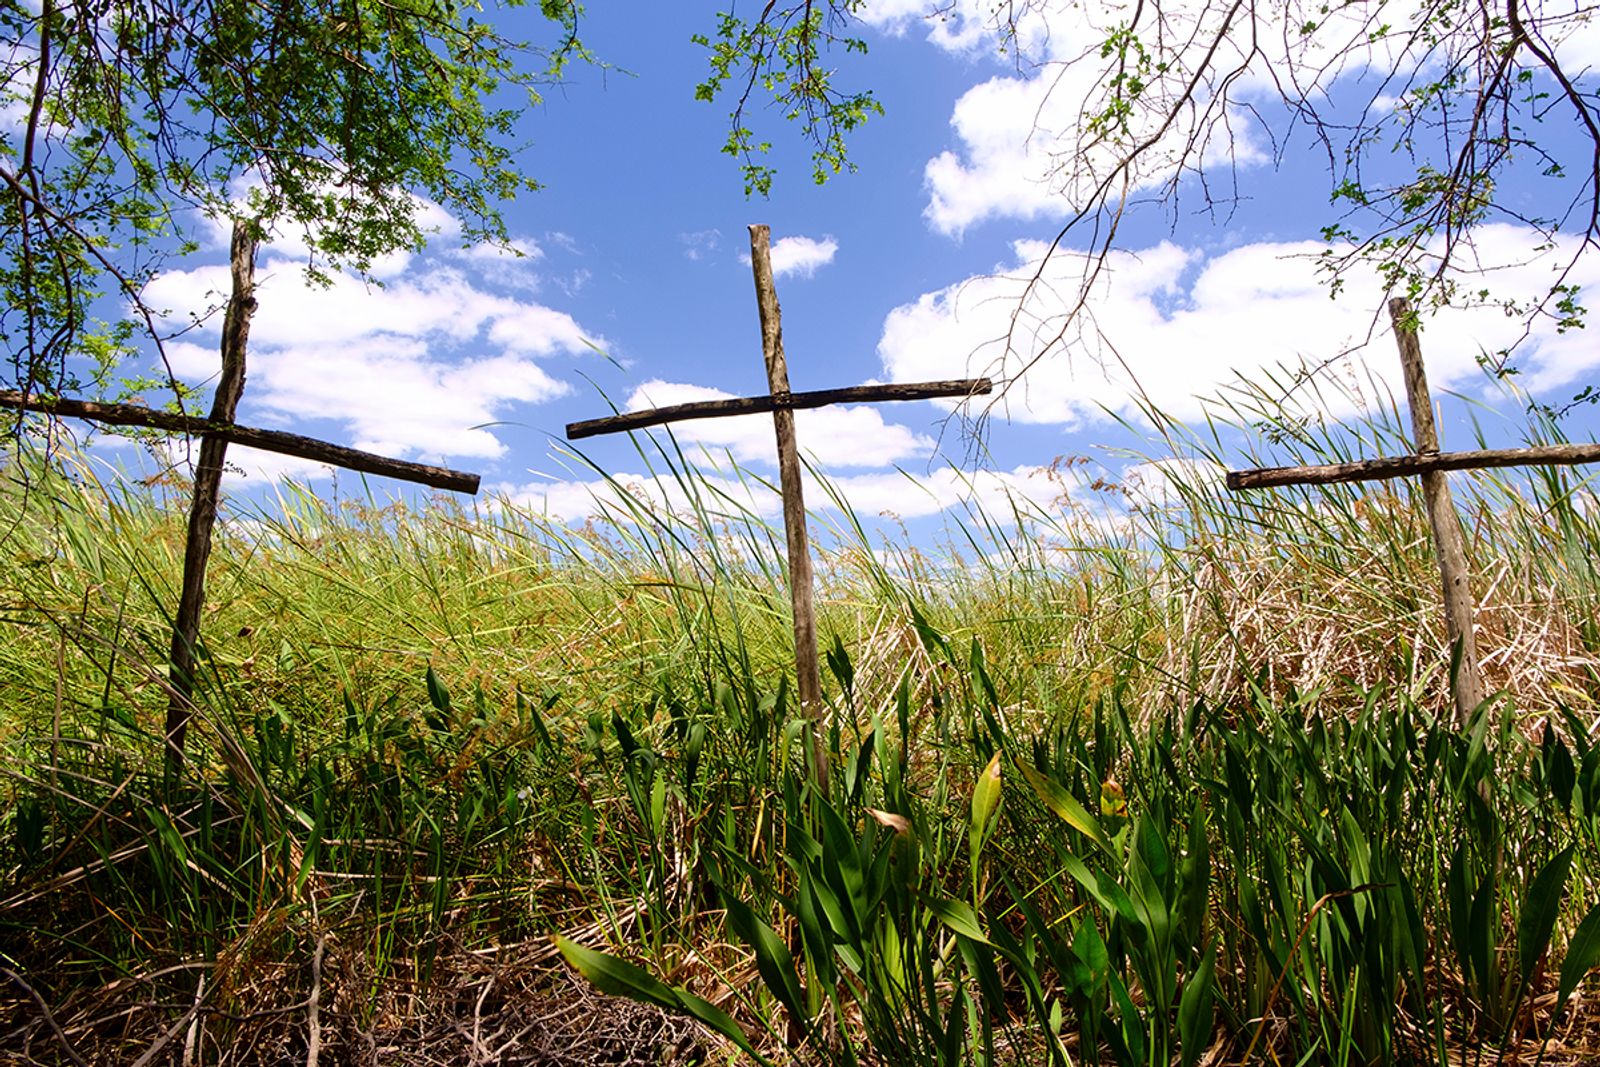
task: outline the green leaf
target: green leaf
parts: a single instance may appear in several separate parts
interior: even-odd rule
[[[1133,928],[1139,937],[1150,933],[1125,890],[1109,874],[1103,877],[1089,870],[1077,856],[1067,855],[1062,860],[1063,867],[1084,889],[1088,891],[1108,914],[1116,916]]]
[[[1089,981],[1081,990],[1084,996],[1092,995],[1103,984],[1111,969],[1109,951],[1092,918],[1086,918],[1079,923],[1072,942],[1072,952],[1088,973]]]
[[[1564,812],[1569,811],[1576,782],[1576,768],[1570,752],[1553,727],[1547,724],[1542,744],[1541,760],[1544,768],[1546,784]]]
[[[1088,810],[1058,783],[1019,760],[1017,765],[1044,805],[1070,825],[1105,849],[1109,847],[1097,821]]]
[[[451,707],[451,700],[448,691],[431,666],[426,669],[425,678],[426,686],[430,702],[437,709],[447,713]]]
[[[675,1013],[691,1016],[731,1041],[742,1051],[764,1065],[769,1063],[755,1051],[743,1031],[731,1017],[711,1003],[683,989],[668,986],[641,968],[608,954],[589,949],[557,934],[551,938],[566,961],[597,989],[604,993],[654,1005]]]
[[[1600,904],[1596,904],[1580,923],[1569,943],[1561,967],[1555,1015],[1559,1016],[1566,1002],[1582,980],[1593,968],[1600,964]]]
[[[1001,795],[1000,753],[997,751],[977,779],[973,788],[968,838],[969,854],[969,868],[974,902],[978,902],[980,889],[981,853],[992,828]]]
[[[1569,846],[1546,864],[1538,873],[1531,884],[1518,919],[1518,947],[1521,981],[1527,982],[1547,948],[1559,915],[1573,861],[1573,848]]]
[[[975,850],[979,848],[998,805],[1001,794],[1000,752],[996,752],[975,783],[972,796],[970,830]]]
[[[1146,1037],[1141,1014],[1133,1003],[1126,986],[1114,973],[1109,978],[1109,985],[1124,1046],[1130,1059],[1137,1063],[1145,1062]]]
[[[922,902],[948,927],[955,932],[974,941],[989,945],[990,941],[983,931],[976,915],[971,906],[962,901],[928,895],[921,895]]]
[[[802,988],[790,950],[773,928],[764,921],[744,902],[730,896],[723,898],[730,926],[755,954],[758,970],[770,991],[776,996],[797,1024],[808,1029],[809,1020]]]
[[[1185,981],[1178,1009],[1178,1019],[1183,1067],[1193,1067],[1207,1047],[1212,1030],[1214,1011],[1215,947],[1213,943],[1197,969]]]
[[[567,962],[598,990],[608,995],[619,996],[671,1010],[677,1010],[678,1002],[672,989],[641,968],[617,957],[582,946],[559,934],[552,934],[552,940]]]
[[[431,728],[438,732],[442,732],[448,727],[448,717],[451,713],[452,704],[448,690],[430,665],[426,670],[425,679],[430,704],[441,714],[437,715],[426,713],[425,718]]]

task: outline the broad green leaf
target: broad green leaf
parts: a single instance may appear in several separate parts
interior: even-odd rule
[[[1547,725],[1541,747],[1541,757],[1546,785],[1564,812],[1569,811],[1576,780],[1576,768],[1569,750],[1551,725]]]
[[[764,1065],[768,1062],[756,1052],[740,1027],[731,1017],[711,1003],[685,990],[668,986],[641,968],[611,955],[586,948],[558,934],[553,934],[551,938],[566,961],[597,989],[604,993],[654,1005],[675,1013],[689,1015],[728,1039],[744,1052]]]
[[[1072,951],[1088,973],[1088,982],[1081,990],[1086,997],[1099,989],[1110,973],[1110,961],[1108,949],[1095,924],[1091,919],[1086,918],[1079,923],[1072,942]]]
[[[1495,955],[1495,946],[1498,940],[1498,910],[1496,903],[1498,896],[1496,879],[1490,874],[1486,874],[1481,881],[1472,903],[1469,924],[1469,948],[1473,965],[1473,969],[1481,988],[1486,989],[1490,983]]]
[[[1069,824],[1103,848],[1109,847],[1097,821],[1086,808],[1058,783],[1037,771],[1020,760],[1017,765],[1044,805]]]
[[[1180,925],[1179,935],[1185,948],[1197,948],[1203,939],[1206,916],[1208,910],[1211,873],[1209,843],[1206,832],[1205,809],[1196,807],[1189,829],[1187,850],[1179,866],[1179,902],[1177,919]]]
[[[945,925],[958,934],[984,944],[991,944],[983,931],[976,915],[971,906],[962,901],[923,894],[922,901]]]
[[[1000,753],[996,752],[985,769],[978,777],[973,789],[969,832],[974,856],[980,851],[1001,797],[1001,782]]]
[[[666,775],[656,772],[651,792],[650,805],[651,828],[654,835],[659,838],[665,827]]]
[[[1109,985],[1123,1043],[1131,1060],[1136,1063],[1143,1063],[1146,1059],[1146,1037],[1141,1014],[1133,1003],[1126,986],[1117,975],[1109,975]]]
[[[442,733],[448,729],[448,719],[451,714],[451,699],[447,689],[430,665],[426,670],[425,681],[431,707],[437,711],[428,710],[424,711],[424,719],[435,732]]]
[[[865,878],[856,836],[835,809],[825,800],[819,800],[817,808],[819,819],[819,840],[823,871],[842,904],[849,908],[850,930],[853,938],[859,938],[868,921],[865,894]]]
[[[792,954],[779,935],[744,902],[729,896],[723,899],[730,925],[736,933],[754,952],[758,969],[768,988],[780,1001],[798,1025],[808,1027],[809,1021],[800,980],[796,971]]]
[[[1207,1047],[1211,1034],[1214,1014],[1215,944],[1207,952],[1200,965],[1185,981],[1178,1009],[1178,1019],[1183,1067],[1193,1067]]]
[[[1518,919],[1518,947],[1521,981],[1527,982],[1547,948],[1559,915],[1572,865],[1573,849],[1570,845],[1541,868],[1531,884]]]
[[[1470,950],[1470,911],[1469,867],[1470,861],[1469,845],[1463,840],[1457,847],[1451,859],[1446,881],[1446,888],[1451,938],[1456,950],[1458,968],[1463,975],[1470,977],[1472,954]]]
[[[1105,911],[1122,919],[1141,937],[1147,932],[1146,928],[1127,893],[1113,878],[1099,876],[1089,870],[1077,856],[1068,855],[1063,858],[1063,868],[1090,893]]]
[[[614,956],[587,948],[559,934],[552,934],[552,940],[566,961],[599,991],[612,996],[619,996],[673,1010],[678,1007],[678,1001],[671,988],[640,967]]]
[[[1557,1004],[1554,1015],[1559,1016],[1566,1002],[1582,980],[1593,968],[1600,964],[1600,904],[1596,904],[1580,923],[1568,944],[1566,955],[1561,964]]]

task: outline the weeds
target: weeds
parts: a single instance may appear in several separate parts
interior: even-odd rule
[[[701,478],[672,446],[640,449],[676,508],[617,486],[594,524],[575,531],[503,499],[473,511],[322,497],[287,486],[270,507],[235,514],[219,540],[201,654],[193,774],[175,790],[161,782],[158,744],[182,517],[156,488],[103,480],[70,460],[28,472],[32,492],[0,491],[0,527],[14,530],[0,569],[4,884],[0,960],[17,979],[0,1002],[9,1047],[37,1057],[245,1062],[264,1053],[304,1057],[313,1031],[328,1056],[373,1059],[379,1033],[435,1034],[450,1017],[476,1019],[469,1056],[488,1056],[482,1021],[513,974],[549,973],[561,954],[605,991],[689,1015],[756,1058],[835,1063],[1487,1063],[1509,1056],[1579,1063],[1594,1040],[1582,983],[1600,954],[1600,747],[1594,742],[1596,517],[1587,483],[1570,471],[1474,480],[1462,503],[1480,586],[1480,645],[1499,696],[1462,732],[1441,721],[1447,686],[1424,517],[1409,489],[1336,487],[1231,498],[1207,472],[1233,455],[1234,425],[1269,425],[1290,462],[1394,447],[1390,420],[1322,430],[1243,390],[1201,435],[1151,413],[1170,453],[1143,486],[1095,481],[1078,462],[1058,464],[1058,502],[965,513],[944,556],[883,542],[843,510],[818,560],[832,710],[823,740],[835,771],[829,793],[810,785],[786,680],[789,630],[774,533],[722,483]],[[659,1056],[706,1056],[681,1042]]]

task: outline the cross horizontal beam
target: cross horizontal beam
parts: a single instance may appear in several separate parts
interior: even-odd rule
[[[75,417],[106,424],[144,427],[176,433],[218,436],[232,443],[376,475],[381,475],[446,490],[475,494],[480,486],[480,475],[430,465],[401,461],[291,433],[254,428],[146,408],[137,405],[27,396],[14,389],[0,391],[0,409],[36,411],[55,416]]]
[[[1600,462],[1600,443],[1582,443],[1495,450],[1481,450],[1417,454],[1326,465],[1263,468],[1229,472],[1226,477],[1227,488],[1237,490],[1295,485],[1331,484],[1388,479],[1430,472],[1535,465],[1575,465]]]
[[[964,380],[948,380],[918,383],[889,383],[755,397],[685,403],[571,423],[565,428],[568,440],[639,429],[670,422],[821,407],[835,404],[919,400],[986,395],[992,392],[992,381],[987,378]]]

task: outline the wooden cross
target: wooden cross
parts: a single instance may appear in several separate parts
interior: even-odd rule
[[[1464,726],[1486,696],[1475,643],[1474,608],[1460,523],[1446,480],[1447,471],[1533,465],[1569,465],[1600,462],[1600,444],[1577,444],[1511,449],[1440,453],[1429,391],[1410,305],[1404,297],[1390,299],[1388,309],[1400,351],[1417,454],[1327,465],[1266,468],[1229,472],[1226,485],[1232,490],[1294,485],[1330,484],[1420,475],[1441,574],[1448,638],[1460,654],[1452,689],[1459,723]]]
[[[243,220],[234,221],[230,249],[231,291],[224,318],[221,347],[222,367],[210,417],[204,419],[132,405],[43,397],[20,391],[0,391],[0,408],[81,418],[106,424],[139,426],[177,434],[198,435],[201,441],[188,518],[180,599],[174,617],[168,677],[169,702],[164,737],[167,778],[170,785],[183,766],[186,730],[194,709],[192,698],[207,570],[217,512],[226,450],[231,442],[365,472],[385,475],[445,489],[475,493],[479,486],[479,476],[449,469],[400,461],[288,433],[243,427],[233,421],[244,386],[249,326],[256,307],[255,288],[257,237]]]
[[[770,259],[770,227],[750,225],[751,256],[762,335],[762,346],[770,393],[764,396],[682,404],[572,423],[565,430],[569,440],[693,419],[771,412],[774,419],[789,570],[799,700],[802,715],[813,722],[808,751],[817,783],[826,790],[829,770],[820,725],[822,702],[812,591],[813,582],[799,459],[792,412],[846,402],[861,403],[986,395],[993,387],[988,378],[907,384],[885,384],[796,393],[790,390],[781,330],[781,319]]]

